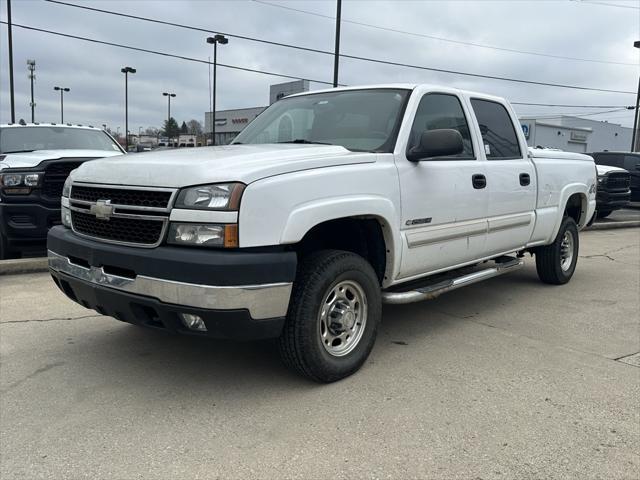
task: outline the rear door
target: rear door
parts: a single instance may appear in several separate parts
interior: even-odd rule
[[[489,255],[501,253],[521,248],[529,242],[534,226],[537,193],[536,174],[533,164],[528,157],[528,152],[523,135],[517,135],[517,119],[511,109],[499,100],[471,97],[469,100],[477,121],[477,125],[483,144],[479,155],[486,160],[487,189],[489,196],[488,233],[485,252]]]
[[[403,251],[399,278],[410,278],[472,261],[482,255],[486,236],[488,196],[483,184],[473,179],[483,179],[485,174],[484,164],[477,156],[479,142],[471,133],[468,107],[457,93],[416,89],[407,107],[405,118],[413,120],[404,123],[394,154],[399,174],[401,195]],[[464,150],[461,154],[444,157],[437,157],[415,162],[406,159],[406,152],[416,144],[424,130],[453,129],[459,131],[463,139]]]

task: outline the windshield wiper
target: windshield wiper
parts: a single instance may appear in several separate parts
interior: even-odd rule
[[[0,152],[0,153],[4,154],[21,153],[26,153],[36,151],[32,149],[30,150],[26,149],[28,150],[7,151]]]
[[[295,140],[279,142],[276,143],[282,144],[286,144],[290,143],[295,144],[314,144],[329,145],[333,145],[330,143],[322,142],[312,141],[305,139],[295,139]]]

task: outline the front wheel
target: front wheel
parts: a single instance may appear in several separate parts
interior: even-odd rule
[[[579,239],[577,226],[573,218],[569,217],[565,217],[561,225],[557,235],[553,243],[537,249],[535,254],[536,258],[536,267],[538,275],[541,281],[545,283],[558,285],[567,283],[573,275],[576,267],[578,257],[579,245]]]
[[[381,317],[381,297],[378,279],[371,265],[361,257],[348,251],[326,250],[312,254],[301,262],[292,293],[290,306],[283,332],[279,340],[279,347],[282,359],[289,368],[315,381],[327,383],[339,380],[356,372],[366,360],[373,347]]]

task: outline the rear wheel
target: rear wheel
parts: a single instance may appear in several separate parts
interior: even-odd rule
[[[577,227],[573,218],[569,217],[565,217],[561,225],[558,233],[553,243],[547,246],[541,247],[536,250],[536,267],[538,275],[541,281],[545,283],[558,285],[567,283],[571,278],[574,272],[577,263],[579,247],[579,239]]]
[[[597,213],[597,218],[605,218],[611,214],[613,212],[610,210],[598,210]]]
[[[326,250],[312,254],[301,262],[292,294],[290,307],[284,329],[278,343],[282,359],[289,368],[317,382],[332,382],[353,374],[361,367],[372,350],[381,316],[381,301],[380,288],[376,274],[370,264],[360,256],[349,252],[333,250]]]

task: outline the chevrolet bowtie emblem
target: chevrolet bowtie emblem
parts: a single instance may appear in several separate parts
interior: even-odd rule
[[[90,206],[90,213],[96,216],[97,219],[105,220],[109,220],[113,212],[114,208],[111,204],[111,200],[97,200],[96,204]]]

